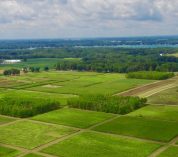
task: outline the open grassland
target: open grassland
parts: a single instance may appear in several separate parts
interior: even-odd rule
[[[93,75],[88,75],[90,76],[84,75],[80,75],[80,73],[79,73],[78,78],[72,79],[68,81],[58,82],[50,83],[51,87],[43,86],[38,86],[30,88],[28,88],[28,90],[32,90],[39,91],[55,93],[68,94],[82,95],[85,94],[115,94],[131,88],[138,87],[136,86],[142,85],[153,82],[153,81],[148,80],[130,79],[125,78],[125,75],[123,74],[100,74],[96,75],[96,73],[93,73]],[[52,86],[56,86],[58,88],[51,88]],[[75,75],[79,72],[75,72],[76,73],[72,77],[77,76]],[[60,78],[60,74],[59,72],[59,76]],[[73,72],[71,72],[71,73],[75,73]]]
[[[0,157],[15,157],[20,154],[20,152],[11,148],[7,148],[7,147],[0,146]]]
[[[61,126],[54,126],[42,124],[27,121],[23,120],[25,121],[21,121],[5,126],[0,126],[0,143],[3,143],[21,147],[29,149],[32,149],[41,145],[49,142],[55,139],[71,133],[75,130]]]
[[[51,154],[58,156],[67,157],[120,157],[145,157],[147,156],[153,151],[157,148],[159,148],[160,145],[149,143],[144,142],[137,140],[133,140],[122,138],[115,137],[110,135],[103,135],[98,133],[86,132],[81,134],[51,146],[43,150],[43,152]]]
[[[163,106],[149,105],[151,106],[147,106],[133,112],[127,115],[135,117],[141,117],[155,119],[165,120],[172,121],[178,121],[178,107],[176,106]]]
[[[167,90],[161,92],[153,95],[149,97],[148,98],[148,102],[151,104],[156,104],[171,105],[178,105],[178,85],[177,83],[177,87],[171,88]]]
[[[170,147],[159,155],[157,156],[160,157],[178,157],[178,147],[172,147],[174,146]]]
[[[52,123],[59,124],[76,127],[81,128],[86,128],[93,125],[103,121],[114,116],[115,115],[109,114],[108,114],[100,112],[85,111],[77,109],[65,108],[63,109],[61,109],[44,114],[37,116],[36,116],[32,119],[37,120]]]
[[[174,122],[151,119],[136,117],[122,116],[107,123],[96,127],[94,130],[99,131],[111,133],[137,137],[140,138],[148,139],[153,140],[168,142],[169,141],[178,135],[178,122]]]

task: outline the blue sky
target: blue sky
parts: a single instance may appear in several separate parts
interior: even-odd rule
[[[0,39],[13,38],[67,38],[104,37],[138,36],[163,35],[178,35],[178,0],[0,0]]]

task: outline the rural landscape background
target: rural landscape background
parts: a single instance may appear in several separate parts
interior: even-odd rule
[[[177,10],[178,4],[176,0],[171,0],[167,2],[163,0],[80,0],[38,0],[34,1],[18,0],[5,0],[0,3],[0,157],[178,157],[178,47]]]

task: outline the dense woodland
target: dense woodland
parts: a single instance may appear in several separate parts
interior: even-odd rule
[[[65,60],[61,60],[56,66],[56,70],[73,70],[86,71],[109,72],[117,72],[124,73],[136,71],[150,71],[148,70],[157,71],[168,71],[173,72],[178,71],[178,58],[171,56],[167,56],[167,54],[173,53],[177,52],[178,49],[174,48],[153,48],[155,49],[147,48],[138,49],[128,48],[78,48],[71,47],[67,48],[59,48],[41,49],[27,50],[29,49],[19,50],[7,50],[3,52],[0,52],[0,59],[21,59],[26,60],[30,58],[79,58],[77,59]]]

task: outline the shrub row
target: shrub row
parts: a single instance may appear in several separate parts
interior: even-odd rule
[[[146,105],[146,101],[148,101],[144,98],[134,97],[123,97],[119,96],[99,95],[84,95],[86,96],[81,96],[83,97],[69,99],[68,102],[69,107],[83,109],[88,110],[99,111],[108,113],[121,114],[126,114],[133,111]]]
[[[4,70],[3,74],[6,76],[15,75],[20,75],[20,70],[18,69],[11,69],[7,70]]]
[[[26,117],[30,117],[39,114],[54,110],[60,108],[60,106],[59,102],[54,101],[51,99],[47,99],[35,98],[28,96],[29,97],[25,96],[26,97],[16,95],[8,94],[7,93],[0,101],[0,114],[12,116],[24,118]]]
[[[127,78],[130,78],[143,79],[159,80],[164,80],[172,77],[175,76],[174,73],[165,72],[149,71],[140,71],[138,72],[131,72],[127,74]]]

